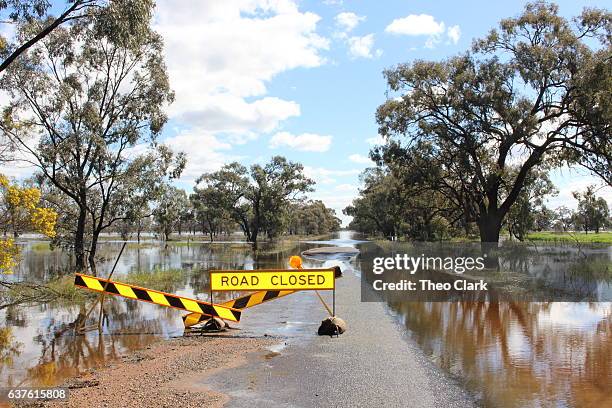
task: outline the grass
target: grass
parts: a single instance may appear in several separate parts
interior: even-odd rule
[[[28,282],[21,282],[13,283],[3,282],[0,286],[0,310],[5,306],[31,302],[36,303],[58,303],[67,302],[73,304],[79,304],[95,297],[99,293],[79,288],[74,285],[74,276],[71,274],[53,279],[43,284]],[[148,272],[137,271],[128,273],[125,277],[121,277],[119,281],[163,291],[174,291],[179,283],[184,279],[184,271],[180,269],[169,269],[165,270],[158,269]]]
[[[184,280],[185,271],[181,269],[157,269],[150,271],[134,271],[127,274],[125,278],[121,277],[120,281],[131,284],[144,287],[162,291],[173,291],[179,283]]]
[[[27,282],[9,283],[3,283],[1,287],[5,289],[0,291],[0,307],[28,302],[39,303],[62,302],[81,303],[91,298],[95,297],[95,293],[77,288],[74,284],[74,278],[71,274],[53,279],[44,284],[39,284]]]
[[[559,242],[574,243],[601,243],[612,244],[612,232],[591,233],[587,234],[580,232],[571,233],[563,232],[535,232],[527,235],[527,240],[534,241]]]

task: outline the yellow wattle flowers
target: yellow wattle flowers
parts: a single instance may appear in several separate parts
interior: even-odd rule
[[[51,238],[55,236],[55,226],[57,218],[57,213],[52,209],[40,206],[41,192],[35,188],[22,188],[15,184],[11,184],[6,176],[0,174],[0,204],[4,213],[1,218],[0,227],[4,233],[9,233],[15,231],[29,230],[41,233]],[[12,268],[16,266],[19,252],[13,238],[0,238],[0,273],[10,273]]]

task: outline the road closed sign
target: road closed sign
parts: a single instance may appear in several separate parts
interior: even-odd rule
[[[333,269],[295,269],[291,270],[266,270],[246,271],[242,270],[224,271],[211,271],[211,290],[216,291],[249,291],[272,290],[331,290],[335,288],[335,274]]]

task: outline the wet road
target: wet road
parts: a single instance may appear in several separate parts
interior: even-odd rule
[[[360,301],[360,278],[346,268],[346,264],[342,266],[346,276],[337,281],[337,315],[348,322],[348,331],[337,338],[314,335],[320,322],[327,315],[313,292],[301,292],[251,310],[244,317],[245,326],[239,335],[247,335],[258,331],[257,327],[249,326],[247,321],[258,321],[269,326],[270,322],[261,321],[277,319],[278,330],[267,331],[271,335],[288,335],[279,348],[266,354],[252,355],[247,365],[218,373],[204,381],[205,386],[230,395],[229,407],[302,407],[325,406],[362,407],[382,406],[389,407],[470,407],[474,404],[467,394],[441,370],[433,365],[411,340],[407,338],[382,303],[365,303]]]

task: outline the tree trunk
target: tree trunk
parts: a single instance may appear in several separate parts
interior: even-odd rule
[[[498,211],[492,213],[482,214],[479,218],[477,223],[478,225],[480,236],[480,242],[487,242],[498,243],[499,241],[500,234],[502,222],[501,221],[503,217]]]
[[[254,227],[250,237],[249,240],[252,244],[253,249],[256,250],[257,250],[258,246],[257,240],[258,236],[258,227]]]
[[[76,261],[76,268],[78,271],[82,271],[86,269],[85,256],[85,252],[84,247],[86,218],[87,214],[85,205],[81,205],[79,209],[79,214],[77,222],[77,228],[75,234],[74,249]]]
[[[90,247],[88,258],[89,265],[91,270],[95,277],[96,273],[95,257],[97,250],[97,244],[100,232],[101,231],[94,231],[92,235],[92,241]]]

